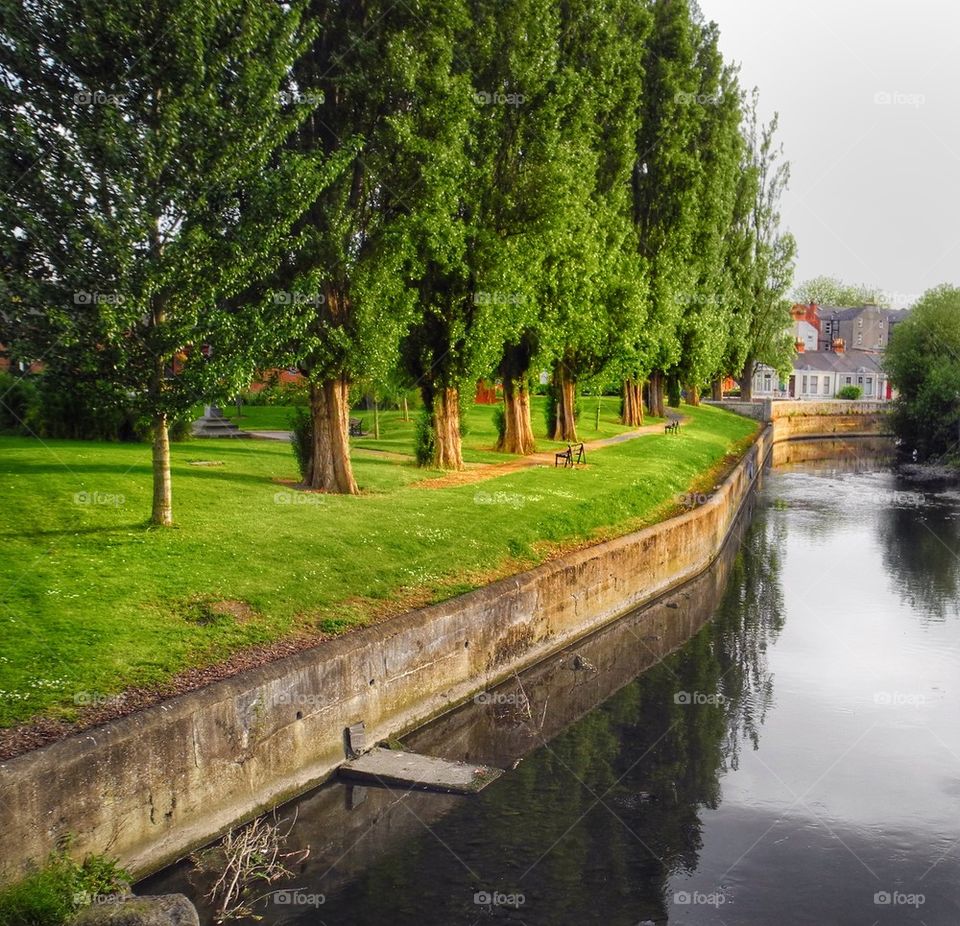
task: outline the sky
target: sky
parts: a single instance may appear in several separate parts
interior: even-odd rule
[[[960,54],[957,50],[960,16],[959,0],[699,0],[705,17],[719,23],[724,58],[740,63],[742,85],[759,88],[763,115],[780,114],[780,133],[791,168],[791,185],[782,202],[783,224],[797,237],[798,255],[795,283],[823,274],[884,289],[896,306],[908,305],[928,289],[941,283],[960,284]]]

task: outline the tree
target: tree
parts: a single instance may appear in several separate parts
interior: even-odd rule
[[[310,37],[299,1],[285,6],[238,0],[96,5],[63,0],[50,4],[5,6],[2,14],[0,164],[2,175],[0,246],[5,302],[3,338],[15,355],[41,360],[52,371],[84,370],[127,399],[153,424],[153,523],[172,524],[168,425],[202,398],[227,396],[241,389],[287,323],[283,311],[249,292],[274,269],[292,222],[328,179],[321,160],[282,148],[310,105],[284,106],[280,94],[291,67]]]
[[[678,325],[681,353],[674,374],[675,379],[686,385],[688,402],[699,405],[700,387],[722,372],[730,327],[734,294],[727,262],[731,255],[728,242],[737,220],[737,194],[745,145],[741,131],[743,116],[740,91],[735,69],[724,64],[718,47],[719,33],[715,23],[701,24],[696,63],[702,75],[697,102],[703,111],[696,145],[700,160],[699,188],[697,194],[698,211],[692,249],[696,278]]]
[[[820,276],[801,283],[794,289],[793,296],[797,303],[846,307],[855,307],[863,305],[876,305],[889,307],[890,301],[882,289],[863,284],[857,285],[846,284],[837,278],[828,276]]]
[[[647,320],[633,346],[632,379],[641,380],[649,375],[649,404],[652,415],[664,416],[665,372],[676,368],[682,351],[678,328],[684,300],[694,290],[695,272],[692,250],[697,218],[700,164],[696,146],[704,111],[700,99],[701,76],[696,66],[698,34],[687,0],[655,0],[653,7],[653,30],[644,50],[645,81],[633,176],[633,209],[640,251],[649,279]]]
[[[956,455],[960,436],[960,289],[945,284],[925,293],[903,322],[894,327],[884,359],[884,365],[892,383],[899,392],[894,415],[895,430],[907,449],[915,449],[921,460],[946,454]]]
[[[346,168],[310,202],[297,226],[295,241],[276,277],[277,292],[304,321],[303,331],[288,348],[309,384],[311,454],[304,481],[308,487],[343,494],[359,492],[351,464],[349,442],[349,399],[351,383],[361,376],[370,381],[385,378],[395,365],[399,337],[410,317],[411,293],[402,285],[402,255],[395,230],[404,208],[399,199],[387,208],[386,193],[400,188],[392,175],[392,166],[404,157],[407,141],[399,130],[408,111],[419,103],[408,82],[408,70],[417,57],[406,52],[421,23],[404,5],[384,3],[345,4],[311,0],[310,15],[319,28],[315,41],[295,65],[288,94],[294,99],[311,94],[319,96],[318,104],[301,126],[292,146],[307,155],[346,160]]]
[[[789,331],[790,319],[790,301],[785,297],[791,285],[797,246],[792,235],[780,229],[780,198],[789,181],[789,163],[783,160],[782,146],[776,143],[778,118],[775,114],[768,124],[761,125],[757,112],[758,98],[755,90],[747,118],[747,139],[756,176],[756,195],[751,211],[752,245],[750,280],[745,307],[748,318],[745,357],[741,378],[741,396],[747,401],[751,400],[753,375],[758,362],[763,362],[784,373],[788,369],[793,355],[793,338]]]
[[[401,358],[405,371],[421,391],[433,464],[442,469],[462,469],[460,390],[481,370],[491,370],[498,347],[496,302],[479,297],[472,256],[481,245],[477,215],[477,198],[481,193],[469,151],[477,108],[485,104],[476,96],[469,71],[465,69],[456,51],[465,43],[472,23],[465,5],[457,0],[430,0],[419,7],[418,27],[408,38],[407,92],[415,103],[395,117],[397,135],[405,140],[404,150],[397,160],[390,189],[384,191],[385,206],[403,214],[398,229],[408,256],[405,273],[407,284],[416,295],[415,318],[401,342]]]
[[[650,33],[651,17],[645,5],[627,0],[610,0],[604,3],[585,2],[565,5],[560,56],[563,91],[568,101],[564,117],[565,134],[560,150],[567,155],[569,168],[563,203],[566,215],[563,232],[553,236],[546,263],[540,300],[543,307],[541,335],[542,355],[553,367],[550,401],[550,436],[556,440],[576,441],[576,394],[578,379],[598,375],[627,353],[628,345],[639,337],[645,318],[646,279],[632,216],[631,180],[636,159],[636,137],[640,127],[644,60],[635,52]]]

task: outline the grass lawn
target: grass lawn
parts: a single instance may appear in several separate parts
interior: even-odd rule
[[[410,421],[404,421],[400,411],[382,410],[379,414],[380,438],[374,439],[374,415],[372,411],[352,410],[350,416],[361,420],[366,436],[352,439],[353,446],[413,455],[415,427],[419,409],[410,408]],[[494,451],[497,435],[494,419],[494,406],[469,405],[465,417],[467,432],[463,438],[464,462],[502,462],[506,457]],[[631,430],[619,423],[620,399],[615,396],[605,396],[600,399],[599,427],[597,420],[598,397],[582,397],[581,402],[581,415],[578,429],[581,439],[587,441],[610,437]],[[292,406],[245,406],[241,415],[231,417],[243,430],[288,430],[295,410]],[[545,396],[533,396],[531,412],[534,431],[540,449],[546,450],[560,447],[561,443],[546,439]],[[655,423],[660,419],[648,418],[648,423]],[[229,415],[230,409],[225,408],[224,413]]]
[[[151,498],[150,451],[148,446],[0,438],[0,544],[0,725],[7,726],[41,715],[72,719],[81,704],[96,703],[131,685],[160,684],[185,668],[212,664],[244,647],[299,633],[337,633],[415,603],[445,598],[511,570],[527,567],[563,547],[630,530],[671,513],[680,492],[709,489],[732,451],[752,438],[756,424],[714,408],[683,408],[693,421],[679,436],[649,435],[592,453],[589,467],[572,470],[536,467],[470,485],[440,489],[417,487],[425,473],[408,464],[361,455],[354,461],[362,497],[298,493],[273,480],[295,477],[295,463],[287,444],[267,441],[196,440],[172,446],[175,530],[145,528]],[[492,410],[488,406],[470,412],[474,453],[493,437]],[[359,445],[386,446],[403,431],[386,413],[380,442],[360,441]],[[583,438],[594,437],[585,405]],[[222,466],[190,465],[213,460]]]

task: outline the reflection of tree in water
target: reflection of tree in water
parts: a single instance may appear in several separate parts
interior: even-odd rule
[[[779,579],[784,533],[780,518],[760,515],[745,539],[714,620],[677,653],[638,678],[521,763],[496,784],[374,864],[344,892],[351,922],[474,923],[478,913],[471,905],[474,890],[521,891],[527,901],[516,917],[499,910],[502,920],[533,923],[603,922],[609,926],[632,926],[644,920],[665,923],[670,906],[666,893],[670,876],[696,867],[702,843],[700,808],[719,806],[721,773],[735,764],[740,742],[746,737],[756,746],[773,685],[766,663],[766,651],[784,622]],[[685,705],[680,692],[723,696]],[[343,909],[339,900],[324,908],[324,922],[339,923],[333,911]]]
[[[929,495],[922,506],[898,505],[884,509],[879,519],[879,532],[883,547],[883,563],[893,587],[903,602],[922,614],[925,619],[942,622],[960,606],[960,526],[955,503]]]
[[[778,638],[785,619],[781,572],[787,532],[785,519],[776,515],[760,513],[745,539],[735,562],[729,583],[710,627],[713,648],[721,670],[720,691],[725,698],[726,724],[725,763],[735,770],[738,766],[741,742],[748,738],[756,750],[759,743],[759,725],[763,723],[773,696],[773,678],[768,669],[766,655],[768,646]]]

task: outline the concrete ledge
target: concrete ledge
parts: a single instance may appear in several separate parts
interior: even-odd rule
[[[363,720],[371,742],[410,730],[704,571],[717,555],[772,446],[773,430],[768,428],[706,504],[652,528],[573,553],[471,593],[340,637],[316,648],[242,674],[0,764],[0,882],[20,877],[31,863],[41,862],[69,834],[76,856],[93,852],[114,855],[138,877],[178,858],[232,826],[325,780],[344,760],[344,728]]]

